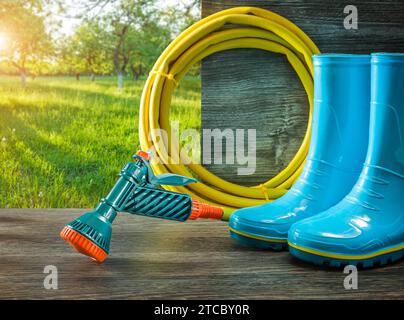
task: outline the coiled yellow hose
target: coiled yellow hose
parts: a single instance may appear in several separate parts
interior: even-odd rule
[[[147,80],[142,94],[139,119],[139,137],[142,150],[152,149],[161,161],[151,163],[156,174],[173,173],[188,176],[196,175],[202,182],[194,183],[184,187],[163,186],[169,190],[188,194],[202,201],[225,208],[224,219],[228,219],[232,211],[237,208],[259,205],[277,198],[284,194],[301,172],[308,150],[311,128],[313,89],[313,74],[312,55],[320,53],[318,48],[305,33],[290,21],[270,11],[251,7],[240,7],[222,11],[202,19],[184,31],[169,45],[157,60]],[[200,165],[193,163],[183,151],[179,152],[179,138],[171,135],[169,116],[170,106],[173,89],[195,63],[214,53],[235,48],[254,48],[284,54],[298,75],[308,96],[310,107],[308,127],[301,146],[292,160],[279,174],[261,185],[252,187],[241,186],[221,179]],[[163,129],[168,139],[160,139],[158,132]],[[178,154],[182,163],[191,163],[186,166],[174,161]],[[237,25],[233,28],[222,28],[229,24]]]

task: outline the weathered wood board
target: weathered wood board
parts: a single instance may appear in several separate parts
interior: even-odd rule
[[[226,223],[221,221],[191,221],[182,223],[125,214],[120,214],[114,223],[110,257],[101,265],[76,252],[57,235],[63,226],[86,211],[82,209],[0,209],[0,299],[213,299],[404,299],[404,260],[383,269],[358,270],[358,290],[346,290],[344,286],[345,275],[342,270],[314,267],[296,260],[287,252],[274,252],[241,247],[229,238]],[[43,273],[46,266],[56,266],[58,274],[58,289],[45,289],[44,280],[48,273]]]
[[[296,74],[283,56],[258,50],[238,49],[215,54],[205,59],[202,65],[202,129],[256,129],[257,137],[257,169],[254,174],[245,176],[237,175],[238,164],[204,165],[219,176],[231,181],[246,185],[253,185],[262,182],[275,175],[288,164],[301,144],[307,126],[308,104],[306,95]],[[284,1],[262,0],[202,0],[202,13],[203,17],[218,11],[236,6],[256,6],[271,10],[291,20],[310,36],[322,52],[355,53],[367,53],[381,51],[404,51],[404,1],[352,1],[288,0]],[[358,7],[358,29],[345,30],[343,23],[345,17],[344,8],[348,3]]]

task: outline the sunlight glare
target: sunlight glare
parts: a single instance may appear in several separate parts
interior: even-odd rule
[[[7,40],[8,40],[6,35],[1,33],[0,34],[0,50],[1,50],[5,49],[7,44]]]

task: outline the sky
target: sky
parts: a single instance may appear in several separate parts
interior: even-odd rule
[[[71,35],[74,31],[76,27],[80,24],[80,19],[71,18],[65,17],[59,17],[62,23],[61,34],[67,35]],[[190,2],[190,0],[158,0],[157,5],[162,8],[166,8],[172,6],[178,5],[178,4],[182,3],[186,4]],[[77,9],[72,6],[75,3],[86,2],[86,0],[65,0],[64,2],[67,6],[72,8],[65,14],[69,16],[73,16],[77,13]]]

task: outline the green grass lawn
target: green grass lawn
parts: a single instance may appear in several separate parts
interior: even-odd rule
[[[31,208],[44,207],[91,207],[97,204],[101,197],[107,194],[113,185],[122,166],[131,159],[131,155],[139,148],[138,130],[139,101],[144,81],[126,81],[124,91],[117,91],[115,78],[99,78],[94,83],[83,77],[79,82],[72,78],[39,78],[29,82],[26,88],[22,88],[17,77],[0,77],[0,207],[27,207]],[[180,121],[180,128],[200,128],[200,82],[198,78],[186,78],[176,91],[172,103],[171,119]]]

